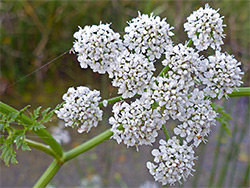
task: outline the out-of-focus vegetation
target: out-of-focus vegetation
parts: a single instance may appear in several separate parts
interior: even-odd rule
[[[81,70],[76,60],[75,55],[65,55],[61,58],[38,71],[26,78],[25,76],[54,58],[71,48],[74,40],[73,35],[78,29],[78,26],[97,24],[101,21],[105,23],[112,23],[112,28],[122,35],[126,22],[137,15],[137,11],[144,13],[148,13],[153,12],[162,17],[167,17],[167,21],[175,27],[175,35],[174,39],[175,43],[183,42],[188,39],[182,28],[186,18],[193,11],[207,3],[203,1],[121,1],[114,0],[110,1],[23,1],[0,1],[1,17],[1,49],[1,55],[0,59],[1,63],[1,88],[0,93],[4,100],[16,105],[15,99],[18,98],[23,102],[27,103],[31,101],[44,102],[50,104],[58,101],[58,95],[66,91],[67,86],[76,85],[92,84],[95,80],[100,80],[102,76],[95,74],[88,70]],[[238,60],[242,62],[245,75],[245,85],[249,85],[246,78],[249,78],[249,46],[250,42],[249,33],[249,1],[225,1],[209,1],[209,4],[215,9],[220,8],[220,14],[225,16],[224,22],[227,26],[225,32],[227,35],[223,49],[235,55]],[[95,87],[101,89],[101,80]],[[115,92],[111,91],[114,96]]]
[[[25,0],[17,1],[1,0],[0,5],[1,16],[0,21],[0,60],[1,64],[0,79],[0,90],[1,100],[18,108],[30,104],[35,108],[39,105],[54,107],[57,103],[61,102],[61,96],[71,86],[84,85],[101,90],[101,95],[105,98],[117,95],[116,89],[112,88],[106,75],[97,74],[88,69],[81,69],[75,55],[67,54],[37,71],[31,73],[63,53],[71,49],[74,41],[73,34],[78,30],[78,26],[92,25],[100,22],[107,23],[112,23],[111,27],[122,35],[127,22],[137,15],[137,12],[148,13],[153,12],[161,17],[167,17],[167,22],[174,27],[175,36],[173,37],[175,44],[188,40],[183,28],[183,24],[188,16],[194,11],[208,2],[212,8],[216,9],[220,8],[220,14],[225,16],[224,22],[227,26],[225,30],[226,36],[222,49],[235,56],[242,64],[242,68],[244,72],[244,85],[249,87],[250,31],[250,1],[244,0],[190,1],[158,1],[154,0],[132,1],[120,1],[116,0],[108,1],[29,1]],[[198,149],[199,162],[196,166],[199,173],[194,173],[195,177],[184,186],[192,186],[245,186],[249,185],[249,158],[246,150],[249,139],[245,139],[248,128],[249,118],[249,112],[245,112],[250,107],[243,105],[249,102],[247,97],[234,103],[238,108],[231,111],[240,115],[233,115],[234,120],[231,124],[232,138],[228,137],[221,127],[209,138],[217,142],[210,141]],[[131,182],[127,185],[138,185],[132,172],[134,167],[142,176],[150,177],[144,165],[146,158],[142,164],[139,155],[150,157],[149,149],[142,150],[142,154],[129,151],[124,147],[120,150],[118,145],[108,142],[104,147],[100,147],[76,160],[63,170],[55,181],[59,185],[60,180],[65,179],[65,187],[68,180],[62,173],[82,174],[78,177],[85,177],[89,174],[93,174],[95,165],[100,169],[105,186],[109,185],[126,186],[126,183]],[[16,184],[12,184],[6,179],[3,185],[30,186],[46,168],[48,164],[37,167],[39,172],[31,174],[28,167],[23,175],[19,175]],[[73,133],[75,140],[70,147],[81,143],[83,138],[88,139],[92,134],[80,136]],[[132,153],[137,164],[135,165],[128,157],[126,152]],[[3,171],[12,174],[11,169],[19,167],[3,168]],[[209,159],[206,159],[206,151],[216,151],[214,156],[209,152]],[[239,161],[243,161],[240,165],[240,173],[235,172]],[[101,155],[104,162],[95,164],[99,159],[98,155]],[[37,162],[35,158],[30,158],[29,165]],[[25,180],[29,172],[31,180]],[[231,106],[232,102],[228,100],[227,107]],[[123,170],[121,177],[117,170]],[[226,174],[228,166],[232,169]],[[70,187],[76,184],[71,182]],[[17,170],[22,174],[22,169]],[[84,165],[85,169],[79,167]],[[41,161],[46,162],[47,158]],[[112,167],[113,162],[116,166]],[[210,142],[215,145],[209,145]],[[84,161],[90,164],[88,166]]]

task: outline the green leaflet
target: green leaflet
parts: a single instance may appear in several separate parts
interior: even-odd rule
[[[19,111],[8,113],[4,113],[0,112],[0,129],[1,133],[0,142],[1,157],[7,166],[9,166],[9,163],[15,164],[18,162],[16,158],[16,150],[20,149],[24,151],[29,150],[31,150],[27,143],[25,141],[26,137],[25,135],[27,131],[37,131],[37,130],[45,128],[46,127],[42,124],[51,120],[51,118],[55,111],[60,108],[62,104],[56,106],[56,108],[50,111],[50,107],[44,110],[40,113],[41,109],[41,107],[36,108],[33,112],[29,114],[32,121],[32,123],[30,124],[26,124],[21,117],[22,113],[30,106],[25,107]]]
[[[215,103],[212,103],[211,105],[214,110],[221,115],[217,117],[216,120],[218,120],[220,122],[224,129],[231,138],[232,136],[231,131],[229,127],[230,127],[229,120],[230,120],[234,119],[225,111],[223,107]]]

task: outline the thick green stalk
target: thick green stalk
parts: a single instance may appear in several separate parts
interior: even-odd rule
[[[59,159],[52,149],[46,145],[35,141],[29,139],[25,139],[25,141],[28,145],[29,146],[42,151],[52,156],[53,157],[58,159],[59,161]]]
[[[49,167],[47,169],[44,173],[36,183],[34,186],[34,188],[42,188],[46,187],[51,180],[53,178],[60,168],[62,164],[63,163],[58,162],[57,160],[53,160]]]
[[[51,135],[46,129],[40,129],[36,131],[33,132],[36,134],[47,144],[50,146],[50,147],[55,153],[58,157],[59,158],[63,156],[63,151],[60,145]],[[6,104],[0,101],[0,113],[7,114],[14,113],[12,112],[16,113],[19,111]],[[33,120],[27,116],[22,113],[19,118],[25,124],[29,125],[33,124]]]
[[[162,125],[162,129],[164,134],[166,138],[166,141],[170,138],[166,127],[165,125]]]
[[[65,162],[85,152],[108,139],[113,135],[113,132],[109,129],[105,131],[97,136],[82,144],[75,148],[74,148],[67,152],[65,154],[64,160]]]
[[[80,145],[75,148],[71,149],[70,151],[66,152],[62,158],[61,163],[59,161],[55,160],[54,160],[48,168],[40,178],[34,186],[35,187],[45,187],[50,181],[54,176],[60,168],[62,164],[76,157],[81,154],[98,145],[108,139],[113,135],[113,132],[110,131],[110,128],[102,133],[86,142]]]
[[[250,87],[239,87],[241,88],[234,89],[232,93],[227,96],[231,97],[239,97],[246,96],[250,96]]]

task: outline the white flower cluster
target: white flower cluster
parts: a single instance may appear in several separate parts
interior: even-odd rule
[[[73,48],[78,55],[78,60],[82,68],[90,67],[93,71],[103,74],[107,72],[112,80],[112,85],[118,88],[118,94],[122,94],[122,98],[126,99],[138,96],[136,100],[127,102],[123,101],[114,104],[113,109],[114,116],[109,118],[109,122],[112,126],[113,137],[119,144],[124,143],[127,147],[134,146],[138,149],[139,145],[152,145],[155,141],[159,131],[169,118],[180,121],[179,125],[173,129],[175,136],[167,141],[161,140],[159,149],[152,150],[155,163],[148,162],[147,167],[156,180],[164,185],[168,184],[172,185],[186,179],[193,171],[195,157],[193,148],[197,147],[201,142],[205,142],[215,122],[217,114],[211,107],[211,98],[218,98],[227,97],[234,89],[242,84],[241,77],[240,63],[231,55],[220,52],[224,37],[223,30],[223,21],[217,10],[211,9],[207,3],[205,7],[193,12],[187,19],[184,27],[191,41],[182,44],[173,45],[170,37],[174,35],[171,30],[173,29],[166,21],[157,16],[141,14],[129,22],[125,30],[124,40],[120,40],[120,35],[111,29],[109,24],[103,24],[85,27],[74,34],[76,41]],[[85,87],[79,87],[75,89],[71,87],[63,97],[65,104],[56,112],[59,118],[66,120],[66,126],[79,126],[79,132],[88,131],[102,119],[102,112],[98,106],[100,91],[92,91]],[[161,57],[165,53],[165,58],[161,63],[165,67],[159,76],[154,76],[155,67],[154,62]],[[200,56],[199,52],[209,47],[215,50],[215,55],[207,57]],[[104,100],[102,104],[106,107],[111,101]],[[183,144],[181,144],[177,137],[183,137]],[[188,46],[193,43],[196,49]]]
[[[165,60],[161,61],[164,66],[169,66],[170,70],[168,71],[168,75],[172,77],[174,80],[178,80],[180,85],[184,87],[185,87],[186,90],[191,87],[195,85],[195,81],[199,80],[198,79],[199,71],[203,71],[201,70],[200,69],[200,65],[201,58],[197,52],[192,48],[182,44],[179,44],[168,50],[165,54]]]
[[[225,27],[225,25],[223,25],[223,19],[218,12],[220,10],[215,10],[211,8],[210,8],[208,4],[206,4],[204,10],[202,7],[195,11],[187,18],[187,22],[184,25],[185,31],[187,31],[188,37],[193,40],[193,42],[195,46],[199,51],[206,50],[209,46],[213,49],[216,50],[214,49],[220,50],[220,45],[224,44],[223,43],[222,38],[224,38],[226,34],[223,34],[223,27]]]
[[[213,98],[218,97],[218,99],[221,99],[222,97],[232,93],[233,89],[239,86],[243,83],[241,80],[241,76],[243,73],[240,68],[241,63],[236,60],[232,55],[228,55],[227,53],[223,53],[216,50],[215,55],[209,57],[203,61],[203,65],[205,68],[204,72],[204,76],[201,76],[201,82],[207,86],[204,90],[208,96],[210,96]]]
[[[188,93],[185,89],[185,85],[181,83],[178,82],[178,80],[171,78],[161,77],[159,76],[154,79],[154,83],[151,88],[146,91],[148,92],[143,93],[142,98],[145,102],[148,105],[155,108],[160,112],[163,119],[168,120],[170,116],[173,119],[178,119],[180,115],[180,111],[182,107],[184,102],[183,97]]]
[[[115,32],[110,28],[110,24],[105,24],[99,23],[101,25],[85,26],[83,30],[80,26],[79,31],[74,34],[74,38],[78,39],[74,43],[73,47],[74,51],[78,53],[78,58],[77,58],[80,63],[81,68],[86,68],[89,66],[95,72],[102,74],[112,71],[115,68],[113,67],[116,63],[117,58],[123,50],[123,44],[120,38],[120,34]]]
[[[164,185],[168,184],[173,185],[178,181],[181,185],[181,180],[183,179],[185,181],[189,175],[192,175],[192,172],[196,170],[193,169],[194,163],[195,165],[194,161],[198,159],[194,155],[194,151],[192,146],[188,146],[185,140],[181,146],[179,141],[176,137],[172,137],[174,138],[170,139],[166,142],[165,140],[161,139],[159,143],[160,143],[159,149],[154,149],[152,150],[152,154],[154,157],[154,163],[150,162],[147,162],[147,167],[149,170],[150,174],[152,174],[155,180],[156,181],[161,182],[163,186]]]
[[[138,145],[151,145],[155,142],[155,138],[158,136],[158,132],[162,126],[166,122],[161,118],[161,114],[158,111],[151,108],[147,109],[145,104],[143,100],[138,100],[138,99],[130,104],[124,102],[120,103],[120,102],[116,103],[113,108],[114,117],[109,118],[109,122],[112,126],[111,131],[115,134],[110,138],[114,138],[119,144],[122,142],[128,146],[126,147],[132,146],[136,146],[138,150]]]
[[[133,18],[129,23],[128,21],[128,25],[125,29],[124,41],[124,45],[128,47],[128,48],[136,53],[140,53],[144,54],[148,57],[150,61],[154,61],[155,59],[159,59],[164,52],[168,47],[172,45],[171,39],[169,38],[175,34],[170,30],[174,29],[166,22],[166,18],[165,17],[162,21],[159,16],[154,16],[152,12],[150,16],[149,16],[145,14],[141,14],[139,11],[138,15],[139,14],[137,18]]]
[[[74,43],[73,49],[78,55],[78,60],[82,68],[86,68],[89,66],[93,71],[101,74],[108,73],[110,78],[113,78],[112,85],[119,88],[118,93],[122,95],[123,98],[130,98],[137,94],[142,94],[145,88],[149,87],[155,68],[153,63],[155,59],[159,59],[166,49],[171,48],[172,44],[170,37],[174,35],[172,31],[173,27],[168,24],[165,19],[161,20],[159,16],[148,15],[139,13],[139,16],[128,23],[130,25],[125,28],[124,40],[122,41],[119,34],[110,29],[110,24],[104,24],[100,23],[100,25],[86,26],[75,33],[74,36],[77,39]]]
[[[69,143],[71,140],[70,135],[68,131],[64,129],[65,127],[63,122],[61,121],[59,121],[59,125],[55,127],[52,127],[51,129],[52,135],[58,143],[63,144],[61,143],[65,144]]]
[[[154,70],[155,72],[155,68],[153,63],[148,61],[142,54],[133,54],[129,53],[126,51],[122,56],[118,58],[118,63],[116,71],[114,73],[114,78],[111,84],[115,87],[119,87],[118,94],[122,94],[123,99],[124,98],[130,98],[134,96],[136,94],[142,94],[145,88],[149,87],[150,84],[152,79],[153,73]]]
[[[195,88],[190,97],[186,97],[186,101],[183,106],[183,108],[181,114],[181,120],[183,123],[174,128],[174,132],[176,135],[180,135],[182,137],[186,137],[186,141],[189,142],[193,141],[193,144],[197,147],[201,142],[202,141],[206,141],[205,136],[206,138],[211,131],[211,126],[216,124],[216,120],[215,119],[217,115],[215,111],[212,109],[210,100],[205,98],[204,92],[197,89],[196,90]]]
[[[68,89],[68,92],[64,94],[62,98],[65,102],[62,107],[58,110],[54,112],[57,114],[58,119],[62,119],[66,122],[65,124],[66,128],[68,126],[74,127],[75,126],[79,127],[78,130],[79,133],[85,132],[89,132],[89,131],[92,127],[96,127],[98,125],[98,121],[102,120],[103,111],[98,107],[98,104],[101,98],[100,96],[100,92],[96,90],[92,91],[89,88],[81,86],[76,88],[76,89],[72,87]]]

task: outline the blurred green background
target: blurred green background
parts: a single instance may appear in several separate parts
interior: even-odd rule
[[[94,73],[89,69],[81,69],[74,54],[67,54],[40,69],[39,68],[63,53],[71,49],[74,40],[73,35],[81,26],[97,24],[101,21],[105,23],[112,23],[111,27],[122,35],[126,22],[137,16],[137,12],[148,13],[153,12],[163,18],[167,16],[167,22],[175,27],[173,40],[175,44],[187,41],[187,36],[183,29],[183,24],[187,16],[208,2],[215,9],[220,8],[220,14],[225,16],[224,22],[227,26],[225,30],[226,36],[222,50],[234,55],[241,62],[244,73],[244,86],[249,86],[250,22],[250,1],[245,0],[191,1],[120,1],[116,0],[108,1],[0,1],[1,16],[0,21],[0,38],[1,42],[0,53],[1,70],[0,75],[0,90],[1,100],[19,109],[28,104],[32,105],[31,109],[42,105],[43,107],[54,106],[62,101],[61,96],[67,91],[68,87],[83,85],[100,90],[103,98],[108,98],[112,96],[117,96],[117,90],[111,86],[110,81],[107,76]],[[222,100],[217,102],[223,104],[234,118],[231,122],[232,137],[228,136],[219,124],[214,128],[207,144],[197,148],[199,159],[196,166],[197,171],[182,187],[205,187],[209,186],[226,187],[245,187],[249,186],[249,111],[249,97],[244,97],[236,99]],[[51,182],[58,186],[77,186],[82,177],[91,178],[95,174],[99,174],[105,187],[137,187],[147,180],[154,181],[145,167],[145,162],[152,159],[150,153],[151,147],[142,147],[139,153],[132,149],[128,149],[123,145],[117,145],[114,141],[110,140],[65,165]],[[46,168],[52,159],[35,149],[31,152],[18,152],[19,164],[6,168],[1,160],[1,177],[0,187],[30,187]],[[80,135],[71,130],[72,142],[64,147],[69,149],[90,138],[108,127],[107,118],[110,114],[110,110],[106,115],[104,123],[100,127],[89,134]],[[170,127],[175,125],[175,122],[170,122]]]

